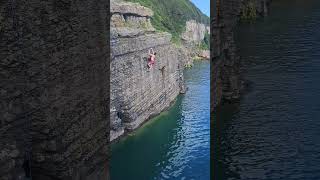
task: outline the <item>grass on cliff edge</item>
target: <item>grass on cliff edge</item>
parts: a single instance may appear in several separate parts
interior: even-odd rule
[[[153,10],[154,15],[151,19],[152,24],[156,29],[160,31],[164,31],[168,32],[172,34],[172,43],[180,44],[181,39],[180,36],[185,30],[186,22],[187,21],[192,19],[209,26],[210,22],[210,18],[204,14],[189,0],[125,0],[127,1],[140,3],[141,5],[149,8]],[[205,45],[208,46],[209,44]]]

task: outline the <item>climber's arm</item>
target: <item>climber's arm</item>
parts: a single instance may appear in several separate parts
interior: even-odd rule
[[[149,51],[149,55],[154,55],[154,51],[153,48],[150,48]]]
[[[149,49],[148,54],[149,56],[153,55],[151,53],[151,49]]]

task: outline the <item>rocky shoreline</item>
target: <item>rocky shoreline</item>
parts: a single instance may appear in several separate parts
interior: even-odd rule
[[[156,114],[151,115],[151,116],[146,119],[141,123],[134,129],[126,130],[128,131],[119,132],[117,137],[111,140],[110,138],[110,145],[112,145],[119,142],[129,136],[134,134],[139,129],[144,127],[144,125],[154,118],[155,118],[161,114],[162,113],[167,111],[175,104],[178,97],[178,95],[174,100],[170,102],[170,105],[166,107],[160,112]],[[184,94],[186,92],[180,92],[180,94]],[[114,132],[112,133],[116,133],[118,132]],[[187,91],[187,88],[186,89]],[[111,136],[111,133],[110,134]]]

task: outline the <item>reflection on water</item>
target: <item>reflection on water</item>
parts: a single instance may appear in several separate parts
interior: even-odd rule
[[[237,37],[243,64],[243,76],[252,83],[252,90],[245,95],[239,104],[222,106],[215,115],[217,137],[213,137],[217,143],[217,151],[215,155],[215,177],[220,180],[231,179],[320,179],[320,58],[320,1],[316,0],[303,1],[293,0],[272,1],[271,15],[252,24],[244,24],[239,27]]]
[[[188,90],[185,94],[178,97],[176,102],[172,108],[147,123],[144,127],[139,129],[136,133],[113,145],[112,149],[111,164],[111,180],[121,180],[174,179],[205,179],[209,179],[210,175],[210,159],[209,157],[210,145],[209,141],[210,137],[210,82],[209,84],[210,65],[208,61],[196,62],[193,68],[185,70],[185,79]]]

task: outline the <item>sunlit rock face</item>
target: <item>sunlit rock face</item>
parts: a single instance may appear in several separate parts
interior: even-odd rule
[[[258,16],[262,16],[267,14],[270,0],[245,0],[241,1],[235,0],[225,0],[220,2],[220,16],[218,19],[215,15],[211,23],[213,31],[212,34],[212,53],[213,57],[211,59],[212,63],[211,90],[213,94],[211,102],[211,107],[213,108],[220,104],[223,100],[230,101],[239,99],[243,83],[240,77],[240,57],[236,54],[237,49],[235,45],[234,34],[234,28],[242,15],[246,12],[249,6],[253,7],[254,13]]]
[[[188,56],[193,58],[198,57],[206,59],[210,59],[210,52],[207,50],[203,50],[199,48],[199,46],[204,40],[206,33],[210,35],[210,26],[200,23],[194,20],[190,20],[186,22],[186,28],[185,32],[182,33],[181,38],[183,43],[183,47],[188,55]],[[192,64],[194,62],[190,61],[189,60],[188,64]]]
[[[206,32],[210,34],[210,31],[207,31],[211,28],[208,28],[205,24],[199,23],[194,20],[191,20],[186,22],[186,31],[181,35],[182,39],[188,42],[200,42],[204,39],[205,35]]]
[[[111,57],[111,109],[111,123],[110,140],[114,140],[128,131],[131,131],[137,128],[150,118],[158,114],[170,106],[180,92],[184,91],[183,73],[184,65],[189,58],[183,49],[178,48],[171,44],[171,34],[164,32],[156,32],[151,24],[150,19],[153,14],[151,10],[135,3],[117,1],[111,4]],[[156,53],[156,61],[155,66],[150,69],[147,68],[148,56],[148,52],[151,47]]]

